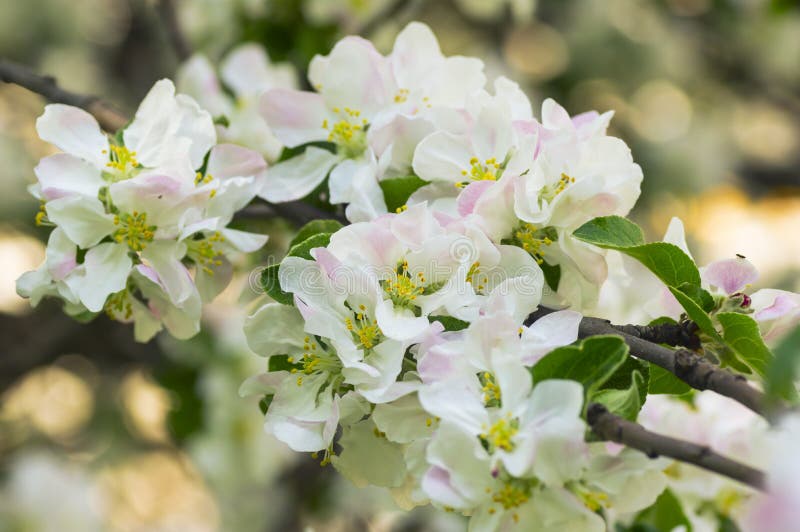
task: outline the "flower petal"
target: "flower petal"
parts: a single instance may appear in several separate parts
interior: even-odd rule
[[[96,244],[102,239],[114,232],[116,227],[113,222],[113,216],[105,213],[105,208],[99,200],[78,196],[68,196],[48,202],[45,207],[48,218],[54,223],[63,229],[67,236],[81,248],[88,248]]]
[[[65,152],[90,162],[97,168],[103,168],[108,159],[108,155],[103,153],[109,146],[108,140],[102,132],[96,120],[87,112],[79,108],[61,104],[51,104],[46,106],[44,114],[37,119],[36,126],[40,138],[55,145]]]
[[[702,279],[708,284],[722,290],[726,295],[732,295],[743,290],[746,286],[755,282],[758,278],[758,272],[754,266],[747,259],[738,257],[733,259],[725,259],[712,262],[701,270]]]
[[[312,146],[309,146],[302,154],[271,167],[267,174],[263,187],[259,195],[268,201],[275,203],[286,202],[302,198],[312,192],[325,178],[338,159],[336,155],[326,150]]]
[[[84,262],[85,270],[85,278],[80,287],[79,294],[81,301],[90,311],[95,312],[102,310],[108,296],[125,288],[127,279],[132,266],[132,262],[129,256],[127,247],[116,243],[103,243],[89,250],[86,254]]]

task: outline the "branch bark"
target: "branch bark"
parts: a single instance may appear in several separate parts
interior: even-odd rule
[[[16,84],[42,96],[54,103],[61,103],[82,108],[94,116],[103,129],[112,133],[125,126],[128,120],[125,115],[112,105],[96,96],[79,94],[67,91],[60,87],[53,77],[40,75],[25,66],[6,60],[0,60],[0,78],[3,82]]]
[[[680,346],[695,350],[701,348],[701,343],[697,334],[699,327],[692,321],[683,321],[679,323],[666,323],[652,326],[631,324],[621,325],[611,325],[616,329],[626,334],[658,344],[664,344],[672,346]]]
[[[710,390],[735,400],[760,415],[767,417],[766,406],[767,402],[763,393],[750,385],[744,377],[712,364],[701,356],[685,349],[674,350],[642,338],[623,332],[607,320],[591,317],[583,317],[579,329],[579,337],[583,338],[600,335],[617,335],[622,337],[629,347],[632,356],[654,364],[674,374],[693,388],[700,390]],[[541,306],[537,311],[531,314],[525,323],[529,324],[539,318],[556,310]]]
[[[651,432],[638,424],[627,420],[609,412],[602,404],[592,403],[587,410],[587,420],[594,433],[603,439],[619,443],[643,452],[649,457],[667,456],[683,462],[690,463],[707,470],[736,480],[759,490],[765,490],[765,476],[763,472],[728,458],[717,453],[707,446],[701,445]]]

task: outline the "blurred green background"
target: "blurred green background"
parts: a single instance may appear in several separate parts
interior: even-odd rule
[[[354,488],[330,470],[293,453],[261,432],[262,416],[256,404],[237,397],[242,379],[261,370],[264,362],[248,352],[239,329],[256,295],[249,287],[248,270],[285,251],[292,227],[278,221],[247,222],[272,236],[264,252],[240,264],[242,274],[207,311],[203,334],[186,343],[163,336],[146,345],[134,344],[129,329],[104,319],[82,326],[62,316],[56,304],[45,304],[34,311],[14,293],[14,279],[40,263],[48,231],[32,223],[39,204],[26,193],[38,159],[54,150],[36,137],[34,124],[44,100],[16,86],[0,84],[0,255],[4,266],[0,274],[0,530],[293,530],[308,526],[316,530],[462,530],[465,523],[454,516],[421,509],[408,513],[398,510],[385,492]],[[410,19],[426,21],[438,36],[444,52],[482,57],[490,78],[503,74],[519,82],[537,107],[545,97],[554,97],[573,114],[591,109],[616,111],[611,132],[628,142],[645,175],[642,198],[633,215],[657,239],[675,214],[683,218],[699,264],[738,253],[747,256],[763,274],[759,284],[800,291],[800,5],[794,0],[184,0],[175,3],[178,23],[192,49],[217,60],[241,41],[263,43],[273,61],[291,61],[304,76],[309,59],[349,32],[364,35],[387,53],[396,34]],[[31,0],[0,2],[0,55],[56,77],[65,89],[102,96],[130,113],[155,80],[173,76],[181,60],[170,43],[158,2],[140,0]]]

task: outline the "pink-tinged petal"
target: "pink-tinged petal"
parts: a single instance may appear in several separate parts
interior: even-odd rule
[[[214,116],[226,115],[231,112],[232,107],[230,99],[223,91],[211,62],[203,55],[195,54],[180,67],[176,75],[176,86],[179,91],[192,97]]]
[[[417,85],[427,76],[431,74],[431,70],[442,63],[443,57],[437,39],[429,27],[421,22],[411,22],[397,35],[390,58],[394,74],[400,87],[409,88]]]
[[[126,246],[114,243],[103,243],[89,250],[86,254],[84,262],[86,276],[79,289],[79,294],[81,301],[88,310],[95,312],[102,310],[108,296],[124,289],[131,269],[132,263]]]
[[[493,181],[485,180],[470,183],[459,195],[457,201],[458,214],[465,217],[473,212],[476,204],[482,195],[496,183]]]
[[[51,104],[46,106],[44,114],[37,119],[36,126],[40,138],[55,145],[65,152],[85,160],[91,163],[98,168],[103,168],[108,160],[108,154],[102,151],[108,149],[109,144],[106,137],[101,131],[97,121],[87,112],[79,108],[61,104]]]
[[[370,121],[376,113],[392,103],[397,90],[388,60],[379,53],[370,42],[360,37],[350,36],[339,41],[327,57],[315,56],[309,67],[309,81],[321,94],[329,108],[341,108],[348,107],[360,111],[362,117]]]
[[[175,241],[157,240],[148,244],[141,253],[142,257],[157,273],[161,285],[172,303],[179,307],[189,299],[196,291],[195,285],[188,271],[181,261],[186,253],[186,246]]]
[[[102,179],[101,170],[91,163],[69,154],[59,153],[42,159],[34,170],[41,188],[41,195],[46,201],[75,194],[96,198],[101,187],[105,186],[106,182]]]
[[[786,292],[779,294],[775,297],[771,305],[755,312],[754,317],[758,321],[769,321],[780,318],[800,309],[800,295]]]
[[[231,88],[236,95],[252,96],[274,87],[281,87],[292,88],[296,86],[297,82],[293,71],[284,67],[271,65],[266,52],[261,45],[254,43],[246,43],[239,46],[227,55],[220,68],[221,76],[226,85]]]
[[[437,466],[432,466],[425,474],[422,478],[421,485],[424,492],[433,500],[440,504],[453,508],[465,508],[470,506],[470,501],[466,500],[462,494],[456,489],[451,480],[449,472],[445,469]]]
[[[754,283],[758,278],[758,272],[754,266],[746,259],[737,257],[733,259],[725,259],[713,262],[704,268],[701,273],[703,279],[706,283],[723,291],[728,295],[731,295],[741,291],[748,285]]]
[[[144,264],[140,264],[136,266],[136,270],[144,276],[155,284],[160,285],[160,281],[158,275],[155,270],[151,267]]]
[[[263,158],[258,152],[233,144],[219,144],[211,150],[206,170],[206,174],[218,179],[224,179],[236,177],[244,177],[257,176],[267,169],[267,165]]]
[[[288,147],[294,147],[314,141],[324,140],[328,138],[328,131],[323,128],[323,122],[328,119],[329,127],[333,125],[333,118],[320,95],[312,92],[283,89],[270,89],[263,94],[260,101],[260,111],[266,122],[277,138]]]
[[[328,249],[320,247],[312,249],[310,253],[315,260],[319,265],[324,273],[330,278],[333,279],[337,269],[341,267],[341,263]]]
[[[55,281],[60,281],[66,278],[68,274],[74,270],[77,266],[76,254],[77,252],[77,246],[68,238],[66,234],[61,228],[56,227],[50,235],[45,253],[46,253],[46,263],[48,271]]]
[[[548,98],[542,103],[542,123],[545,128],[553,130],[563,130],[561,129],[572,130],[574,127],[571,118],[566,110],[552,99]]]
[[[338,157],[329,151],[310,145],[302,154],[272,166],[267,172],[260,195],[268,201],[275,203],[286,202],[302,198],[312,192],[325,178],[337,162]]]

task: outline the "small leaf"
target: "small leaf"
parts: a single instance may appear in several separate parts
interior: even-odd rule
[[[539,265],[542,270],[546,282],[550,289],[557,292],[560,281],[561,274],[561,270],[560,265],[551,265],[547,262],[543,262]]]
[[[264,395],[259,401],[259,408],[262,414],[262,415],[266,415],[270,405],[275,395]]]
[[[677,287],[685,283],[700,286],[701,282],[699,271],[693,260],[676,245],[664,242],[645,244],[641,229],[631,221],[618,216],[594,218],[576,230],[573,235],[578,239],[602,248],[617,250],[638,260],[668,286]]]
[[[670,291],[684,309],[688,317],[697,324],[701,331],[710,336],[715,340],[721,343],[723,341],[716,329],[710,317],[705,310],[699,306],[697,302],[680,290],[673,287],[668,287]]]
[[[667,488],[656,500],[654,504],[639,513],[634,520],[634,525],[648,525],[659,531],[669,531],[681,527],[687,532],[692,532],[692,525],[683,510],[680,502],[674,494]]]
[[[640,371],[636,370],[630,374],[630,386],[626,389],[618,389],[606,388],[598,391],[591,397],[591,401],[601,403],[607,407],[609,411],[631,421],[635,421],[643,404],[643,394],[646,398],[647,390],[647,385],[645,379]]]
[[[331,233],[319,233],[313,235],[299,243],[293,245],[289,250],[286,256],[295,256],[311,260],[312,258],[310,251],[315,248],[321,247],[325,247],[330,243]]]
[[[285,292],[281,289],[278,275],[280,264],[274,264],[269,266],[262,271],[260,281],[262,287],[267,295],[277,302],[286,305],[294,305],[294,299],[292,294]]]
[[[222,114],[215,117],[214,116],[213,122],[215,125],[219,125],[225,127],[229,127],[230,125],[230,121],[229,119],[226,115]]]
[[[700,286],[687,283],[685,283],[678,287],[681,292],[689,297],[702,308],[703,311],[708,312],[712,311],[714,309],[715,303],[711,294]]]
[[[615,390],[629,390],[633,383],[633,374],[637,372],[643,381],[643,385],[638,387],[640,403],[644,405],[648,391],[648,386],[650,375],[650,367],[648,363],[637,359],[628,355],[623,363],[602,386],[602,390],[612,389]]]
[[[289,355],[271,355],[268,360],[268,372],[281,371],[290,371],[297,368],[295,364],[289,362]]]
[[[290,243],[289,248],[291,248],[300,243],[317,234],[326,233],[330,234],[334,233],[344,226],[339,221],[330,219],[317,219],[305,224],[297,233]]]
[[[625,361],[628,351],[628,347],[620,336],[596,336],[583,340],[580,344],[561,347],[549,353],[536,363],[530,370],[535,383],[550,379],[564,379],[575,380],[581,383],[584,387],[586,395],[590,396],[595,390],[604,384]]]
[[[690,392],[691,388],[688,384],[681,380],[672,373],[654,364],[650,364],[650,376],[648,384],[648,392],[651,394],[661,394],[680,395]]]
[[[723,337],[726,343],[735,353],[738,359],[743,362],[760,376],[765,377],[767,370],[773,359],[773,355],[762,339],[757,322],[748,315],[734,312],[721,312],[716,316],[723,328]]]
[[[573,234],[578,239],[591,243],[600,247],[625,248],[641,245],[645,243],[643,232],[637,224],[625,218],[618,216],[609,216],[605,217],[594,218],[576,230]]]
[[[434,316],[429,316],[430,321],[437,321],[441,323],[444,327],[446,331],[457,331],[465,329],[469,326],[468,322],[453,317],[447,316],[443,316],[438,315]]]
[[[423,186],[430,183],[414,175],[401,177],[383,180],[378,182],[383,192],[387,208],[389,212],[394,212],[399,208],[406,204],[411,194]]]
[[[778,397],[797,402],[798,394],[794,383],[797,379],[800,360],[800,327],[798,327],[784,338],[774,349],[774,359],[767,369],[765,383],[765,389],[768,399],[774,402]]]

